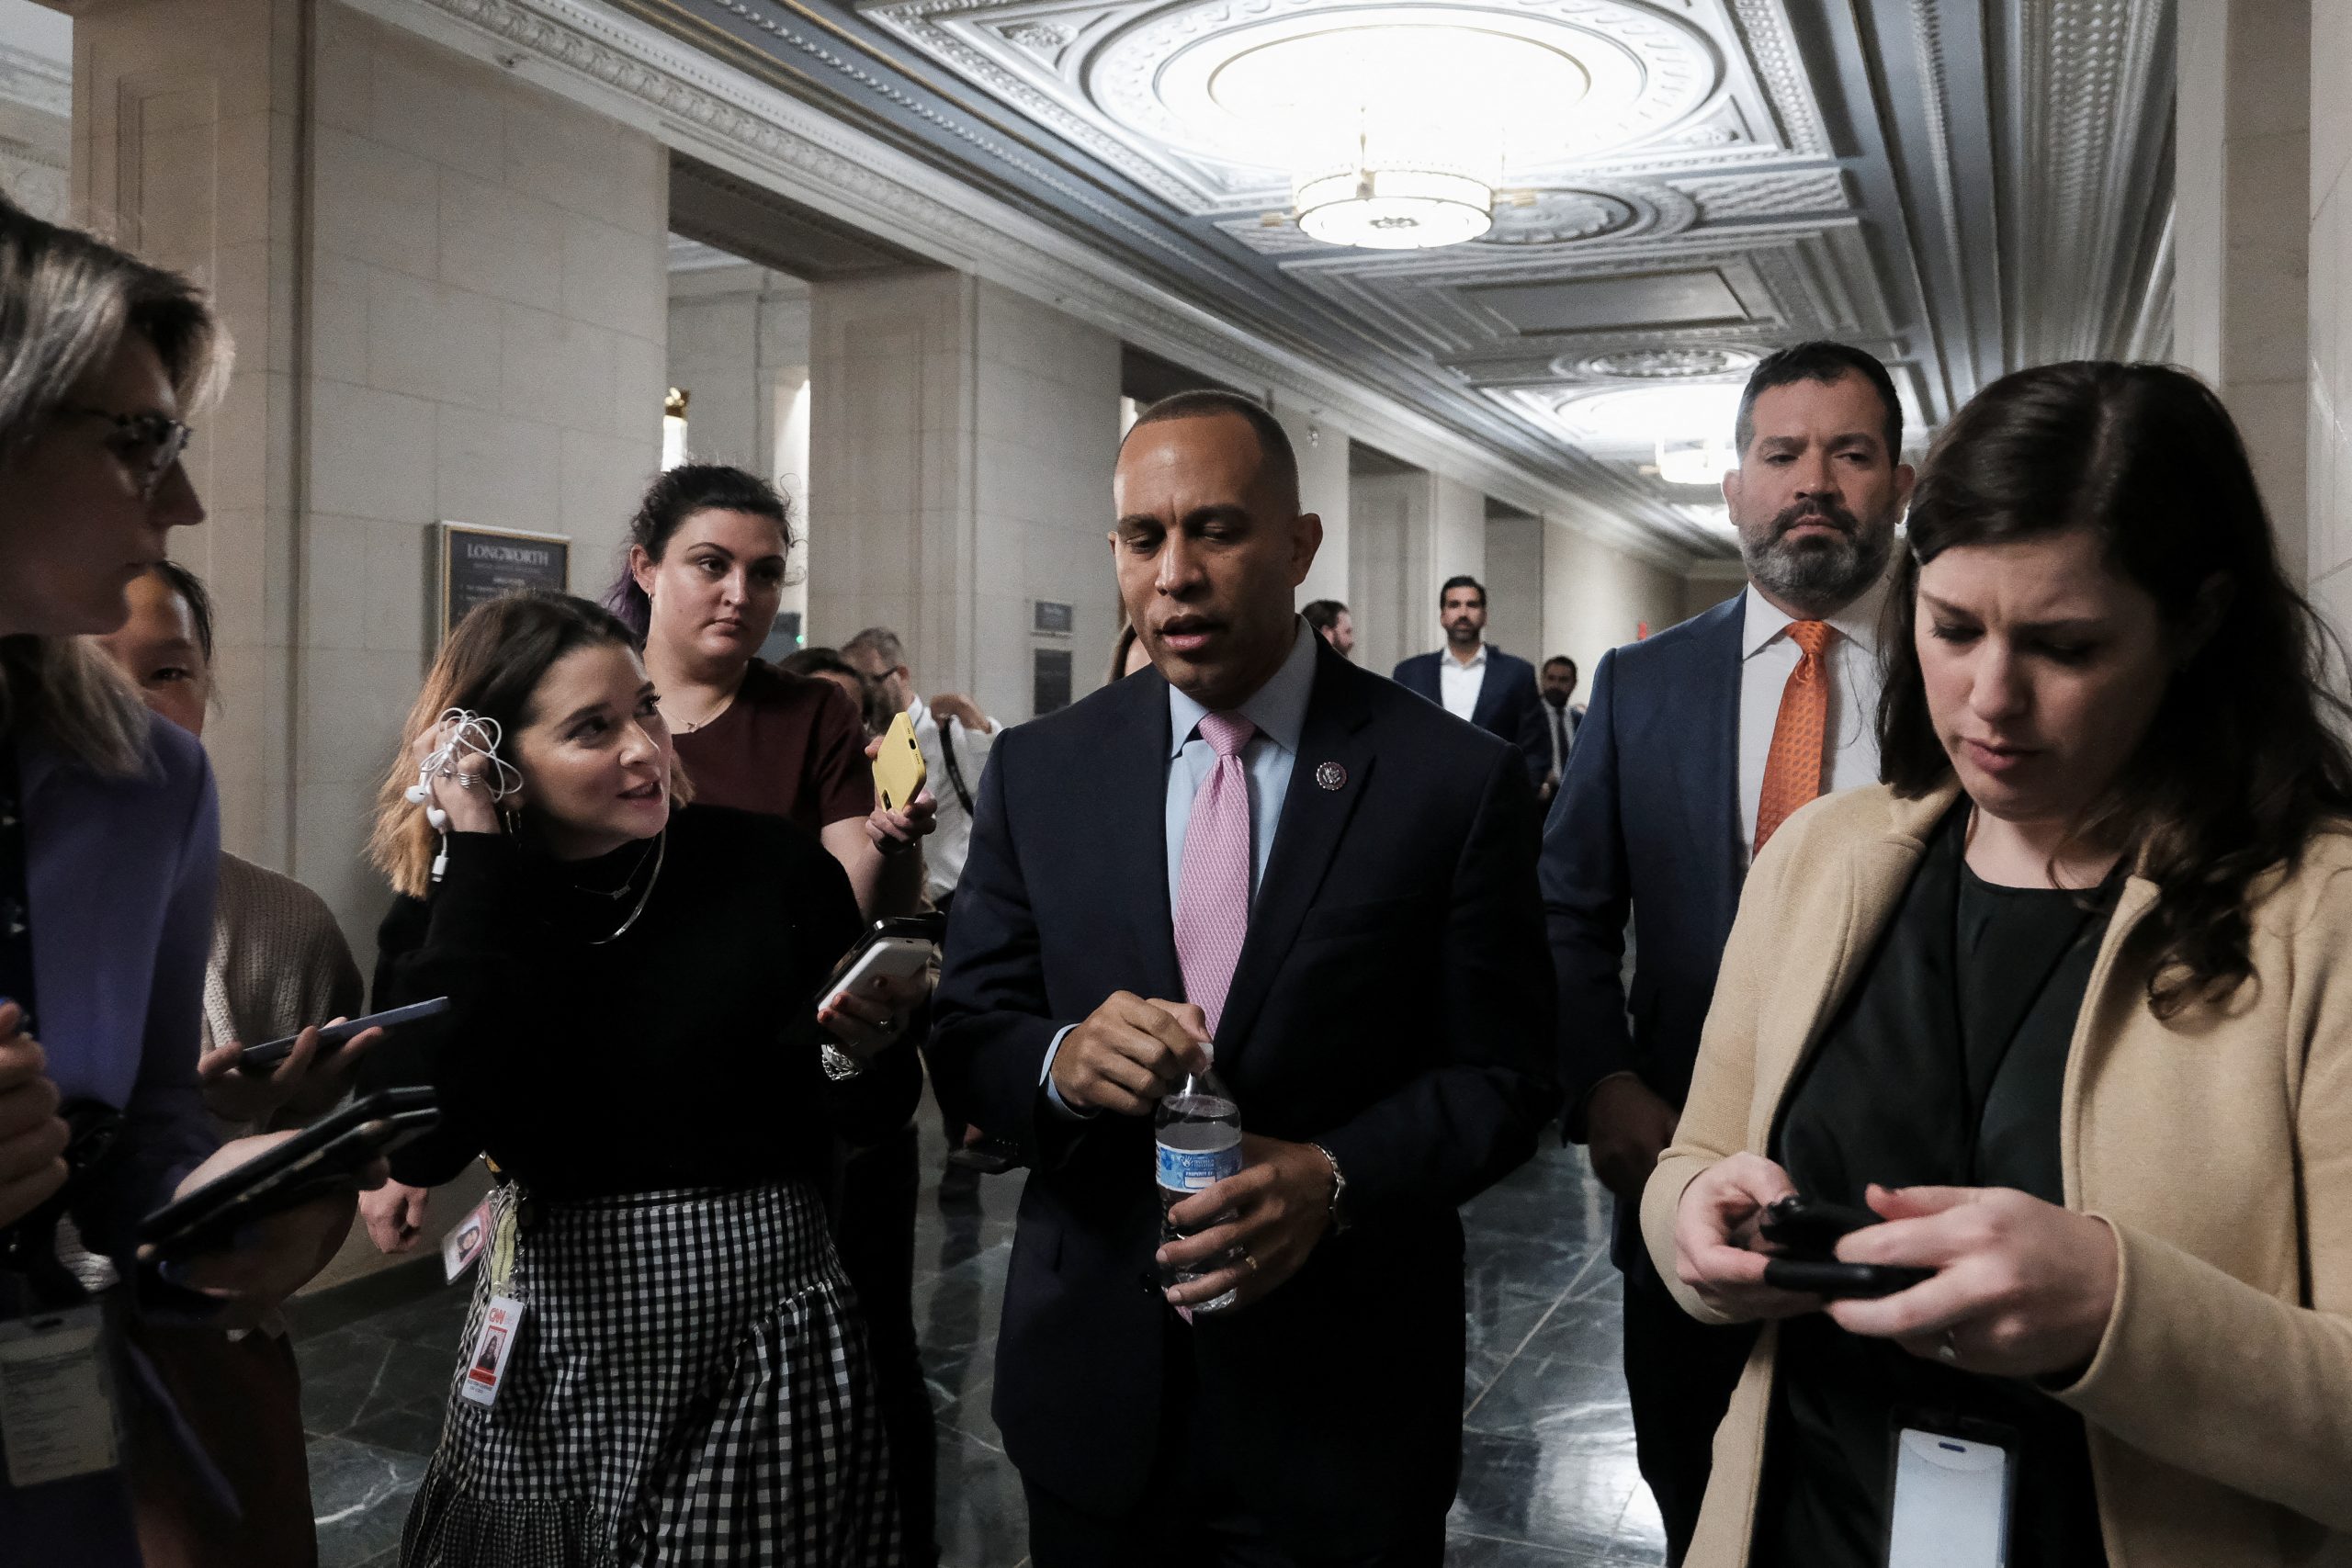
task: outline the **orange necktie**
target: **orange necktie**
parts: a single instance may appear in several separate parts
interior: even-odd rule
[[[1760,855],[1768,840],[1788,817],[1822,793],[1826,752],[1826,741],[1828,709],[1828,672],[1823,655],[1833,631],[1826,622],[1799,620],[1789,625],[1789,636],[1803,652],[1784,688],[1766,765],[1758,809],[1755,852]]]

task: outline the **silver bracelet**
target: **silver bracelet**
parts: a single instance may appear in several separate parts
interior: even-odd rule
[[[865,1071],[865,1064],[834,1043],[828,1041],[820,1043],[820,1057],[823,1072],[830,1082],[840,1082],[857,1077]]]
[[[1310,1146],[1324,1157],[1329,1166],[1334,1184],[1329,1201],[1329,1213],[1332,1235],[1344,1234],[1350,1227],[1351,1222],[1342,1204],[1348,1184],[1346,1177],[1334,1155],[1320,1143],[1310,1143]]]

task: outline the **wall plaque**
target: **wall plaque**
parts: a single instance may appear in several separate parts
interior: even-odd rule
[[[444,522],[436,525],[440,542],[435,554],[438,573],[438,638],[442,639],[475,606],[507,592],[532,587],[568,591],[570,537]]]

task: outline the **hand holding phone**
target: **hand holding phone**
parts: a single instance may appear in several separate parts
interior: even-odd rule
[[[318,1028],[318,1055],[332,1053],[370,1029],[388,1029],[446,1012],[451,1003],[446,996],[329,1024]],[[236,1063],[239,1071],[256,1074],[271,1072],[291,1054],[302,1036],[299,1033],[242,1049]]]
[[[1932,1278],[1935,1270],[1924,1268],[1842,1262],[1836,1258],[1836,1245],[1848,1234],[1882,1223],[1881,1217],[1868,1211],[1792,1194],[1769,1204],[1759,1221],[1759,1235],[1779,1251],[1765,1266],[1764,1281],[1774,1288],[1835,1299],[1866,1299],[1890,1295]]]

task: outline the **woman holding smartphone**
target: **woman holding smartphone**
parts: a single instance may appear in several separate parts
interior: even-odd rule
[[[40,221],[0,200],[0,1304],[19,1363],[40,1357],[67,1389],[114,1361],[117,1412],[81,1410],[67,1439],[116,1419],[131,1432],[137,1475],[102,1442],[28,1443],[0,1472],[0,1555],[16,1562],[130,1568],[143,1558],[133,1523],[132,1482],[178,1481],[184,1426],[139,1396],[122,1347],[127,1324],[167,1304],[187,1316],[194,1289],[219,1299],[220,1325],[250,1326],[322,1266],[349,1226],[351,1193],[331,1195],[264,1223],[242,1244],[163,1269],[139,1260],[135,1233],[142,1216],[274,1145],[277,1136],[218,1142],[197,1089],[198,1043],[219,848],[213,778],[194,739],[153,715],[87,637],[113,631],[130,614],[125,592],[177,529],[206,515],[180,458],[192,434],[187,422],[226,378],[229,351],[208,300],[189,283],[76,231]],[[112,1158],[83,1163],[58,1110],[74,1102],[86,1125],[115,1122]],[[98,1333],[17,1321],[85,1293],[69,1310],[100,1317]]]
[[[1873,1568],[1928,1545],[1938,1561],[2044,1568],[2308,1564],[2352,1551],[2352,773],[2322,630],[2284,577],[2242,444],[2216,398],[2189,376],[2162,367],[2086,363],[2029,369],[1994,382],[1953,419],[1928,457],[1912,503],[1880,725],[1884,784],[1815,802],[1778,830],[1747,881],[1683,1119],[1644,1195],[1648,1246],[1687,1310],[1708,1321],[1771,1319],[1724,1421],[1690,1563]],[[1927,1271],[1909,1288],[1831,1300],[1772,1288],[1758,1222],[1790,1194],[1866,1211],[1834,1249],[1840,1263]]]
[[[377,1007],[449,996],[448,1013],[390,1033],[371,1066],[377,1082],[435,1085],[444,1111],[437,1132],[393,1156],[395,1179],[431,1187],[485,1150],[503,1177],[440,1446],[413,1504],[402,1546],[408,1565],[602,1564],[618,1561],[863,1565],[898,1562],[894,1503],[865,1344],[817,1200],[831,1133],[863,1136],[903,1122],[921,1089],[903,991],[808,1002],[862,924],[840,864],[788,823],[714,806],[692,806],[656,696],[625,625],[584,600],[533,592],[483,604],[456,629],[435,662],[379,799],[372,852],[402,896],[381,929]],[[452,751],[451,709],[479,716]],[[485,1388],[474,1369],[489,1350],[503,1367]]]

